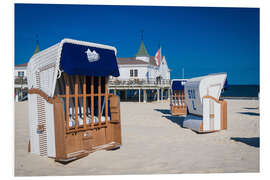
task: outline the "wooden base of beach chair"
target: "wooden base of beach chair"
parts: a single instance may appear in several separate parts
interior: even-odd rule
[[[86,149],[90,147],[91,146],[91,149],[86,150],[82,150],[75,152],[68,153],[65,158],[55,158],[55,161],[63,163],[67,163],[87,156],[90,154],[96,152],[94,151],[105,150],[112,150],[120,148],[121,144],[116,142],[110,142],[110,143],[92,147],[90,144],[89,143],[87,147],[86,145]]]
[[[185,116],[187,114],[187,110],[186,106],[182,106],[172,105],[170,107],[171,115],[180,115],[178,116],[183,115]]]
[[[66,134],[62,149],[56,148],[57,154],[56,158],[55,159],[56,161],[65,162],[71,161],[89,155],[89,154],[99,150],[108,150],[115,149],[121,146],[121,133],[120,124],[114,124],[110,123],[106,128],[102,128],[90,130],[89,131],[74,133]]]
[[[114,149],[120,147],[121,143],[122,143],[121,138],[121,128],[120,111],[120,107],[119,98],[115,96],[110,97],[111,121],[107,122],[107,124],[104,123],[103,126],[95,125],[93,127],[86,130],[79,131],[66,133],[64,125],[64,112],[62,104],[60,100],[54,102],[55,124],[56,157],[55,160],[61,162],[68,162],[86,156],[91,153],[100,150],[109,150]]]
[[[73,161],[87,156],[92,153],[96,151],[103,150],[108,150],[106,151],[111,150],[118,149],[121,145],[121,144],[114,142],[112,142],[110,143],[98,146],[93,147],[91,150],[82,150],[75,152],[70,153],[66,155],[66,158],[55,158],[55,161],[63,163],[67,163]]]

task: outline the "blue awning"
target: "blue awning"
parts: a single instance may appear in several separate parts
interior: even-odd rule
[[[173,80],[172,84],[172,88],[171,86],[172,90],[184,90],[184,85],[186,81],[187,80]]]
[[[228,89],[229,85],[228,84],[227,77],[224,84],[224,90]]]
[[[60,63],[60,68],[65,72],[70,75],[77,75],[96,76],[100,76],[105,77],[111,75],[118,78],[119,74],[120,76],[115,53],[113,50],[94,47],[88,46],[69,43],[65,42],[63,45],[61,54]]]

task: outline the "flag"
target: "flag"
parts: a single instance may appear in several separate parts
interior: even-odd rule
[[[159,48],[155,55],[156,64],[159,66],[161,63],[161,48]]]

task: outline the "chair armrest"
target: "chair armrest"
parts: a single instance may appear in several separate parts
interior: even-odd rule
[[[210,96],[203,96],[203,99],[211,99],[220,104],[221,104],[223,100],[219,100],[214,97]]]

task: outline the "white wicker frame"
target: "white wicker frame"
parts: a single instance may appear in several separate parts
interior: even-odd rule
[[[215,100],[219,100],[222,88],[223,88],[227,75],[226,73],[220,73],[218,74],[213,74],[205,76],[189,79],[185,85],[185,100],[190,114],[187,115],[183,123],[184,127],[192,129],[196,131],[208,132],[211,131],[217,131],[221,129],[221,119],[222,109],[221,102]],[[195,95],[196,99],[189,99],[189,91],[194,89],[196,93]],[[201,130],[201,123],[204,124]]]

